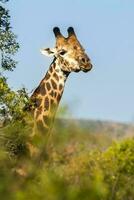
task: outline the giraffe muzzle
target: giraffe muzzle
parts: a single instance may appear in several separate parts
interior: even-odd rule
[[[93,67],[93,66],[90,62],[90,64],[87,65],[89,66],[83,66],[82,65],[81,70],[86,73],[90,71]]]

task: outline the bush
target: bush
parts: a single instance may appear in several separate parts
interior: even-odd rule
[[[100,145],[100,141],[97,144],[97,136],[99,140],[101,139],[99,135],[95,136],[96,140],[94,144],[94,135],[87,133],[82,133],[82,129],[77,129],[77,126],[72,127],[67,127],[66,131],[64,131],[60,128],[53,132],[53,138],[47,159],[40,165],[34,160],[31,160],[28,153],[26,144],[29,138],[29,134],[31,133],[31,128],[23,122],[15,122],[0,130],[1,140],[0,138],[2,148],[0,154],[0,195],[2,199],[8,199],[19,200],[32,199],[63,200],[89,200],[87,199],[96,200],[127,200],[134,199],[133,185],[134,185],[134,138],[114,142],[108,146]],[[19,167],[23,165],[28,171],[28,175],[20,177],[15,171],[16,167]],[[107,141],[105,134],[101,136],[102,141]]]

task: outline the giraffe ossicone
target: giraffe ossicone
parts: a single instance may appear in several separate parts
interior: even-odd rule
[[[34,103],[34,107],[32,111],[32,112],[34,116],[35,127],[37,131],[38,132],[42,134],[43,133],[45,134],[49,132],[52,126],[53,122],[60,100],[62,96],[65,84],[67,78],[71,72],[77,72],[82,71],[87,72],[91,70],[92,66],[91,62],[84,49],[78,40],[75,33],[73,28],[71,27],[68,28],[68,37],[65,38],[61,33],[59,28],[55,27],[53,30],[56,40],[56,44],[54,48],[46,48],[41,50],[41,54],[48,56],[53,56],[54,58],[45,76],[42,80],[37,88],[36,88],[31,97],[31,101]]]

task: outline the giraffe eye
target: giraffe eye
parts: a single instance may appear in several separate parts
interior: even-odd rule
[[[60,55],[65,55],[67,52],[68,51],[62,50],[60,53]]]

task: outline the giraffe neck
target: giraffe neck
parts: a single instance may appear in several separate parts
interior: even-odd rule
[[[69,74],[69,73],[62,71],[59,64],[57,59],[55,58],[45,76],[42,80],[39,85],[35,90],[31,97],[31,99],[34,103],[35,106],[34,111],[34,117],[36,124],[38,130],[42,132],[49,131],[50,128],[55,116],[56,111],[58,107],[60,100],[62,96],[66,80]]]

